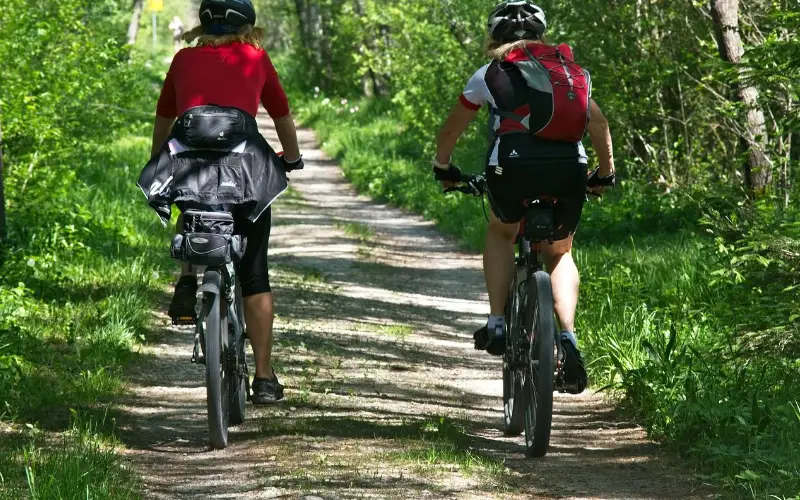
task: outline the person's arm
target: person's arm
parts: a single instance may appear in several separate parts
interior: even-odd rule
[[[485,74],[489,65],[486,65],[473,74],[440,131],[437,140],[437,151],[434,160],[434,167],[446,170],[450,169],[451,156],[459,139],[482,106],[490,97],[488,88],[485,83]],[[449,181],[442,181],[445,188],[452,187],[457,182]]]
[[[590,103],[591,108],[588,129],[591,141],[595,151],[598,156],[599,168],[597,174],[601,178],[607,177],[615,173],[614,159],[613,154],[613,146],[608,121],[595,101],[592,99]]]
[[[159,153],[171,131],[173,125],[177,117],[177,102],[175,88],[173,78],[173,70],[179,58],[177,55],[173,60],[172,64],[166,76],[157,105],[153,134],[151,150],[151,158]]]
[[[288,163],[293,163],[300,159],[300,153],[295,124],[291,112],[285,116],[273,120],[275,125],[276,131],[284,151],[284,157]]]
[[[298,143],[295,124],[288,103],[288,99],[282,86],[278,75],[266,51],[264,51],[264,56],[262,60],[266,77],[261,97],[262,103],[273,121],[284,152],[284,159],[289,163],[293,163],[299,160],[301,156]]]
[[[151,152],[151,158],[155,156],[160,152],[163,145],[169,135],[176,118],[168,118],[157,115],[155,119]]]
[[[458,140],[474,118],[480,108],[476,109],[466,107],[460,100],[452,110],[449,116],[439,132],[437,144],[436,162],[441,165],[449,165],[452,154]]]

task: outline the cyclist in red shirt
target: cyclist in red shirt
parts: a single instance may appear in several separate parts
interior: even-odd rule
[[[201,26],[184,34],[184,40],[195,45],[180,51],[176,54],[166,77],[158,103],[153,135],[152,156],[158,155],[172,132],[176,119],[193,107],[207,105],[235,107],[255,118],[261,103],[272,118],[285,153],[282,159],[286,171],[303,167],[295,127],[285,93],[267,52],[260,47],[261,29],[255,28],[256,14],[251,0],[204,0],[200,7]],[[248,335],[254,351],[256,373],[252,386],[251,400],[257,404],[273,403],[283,398],[283,386],[279,383],[271,363],[272,335],[274,308],[267,268],[267,254],[272,213],[267,209],[253,222],[247,220],[235,222],[249,242],[239,265]],[[198,282],[192,268],[186,265],[178,282],[170,308],[170,317],[193,316]]]
[[[483,105],[488,105],[492,111],[492,125],[494,136],[487,153],[486,174],[492,208],[484,252],[484,270],[491,310],[487,325],[475,332],[475,346],[495,355],[504,354],[504,311],[509,288],[513,279],[514,243],[524,211],[523,200],[540,196],[557,197],[554,242],[542,246],[544,262],[551,275],[555,310],[562,330],[560,340],[565,352],[565,390],[577,394],[585,390],[588,380],[582,357],[578,349],[574,327],[579,285],[579,274],[571,254],[573,237],[581,216],[587,185],[587,155],[580,140],[556,140],[538,137],[520,123],[524,120],[510,119],[522,109],[530,109],[525,121],[550,123],[558,112],[552,93],[540,93],[534,107],[530,86],[517,66],[509,61],[511,53],[522,51],[535,52],[544,41],[546,22],[543,9],[527,0],[517,0],[500,3],[489,16],[487,54],[493,60],[473,74],[439,134],[436,156],[433,162],[435,175],[447,187],[455,185],[460,177],[460,171],[450,163],[451,154],[459,138]],[[580,118],[589,117],[582,125],[587,129],[599,161],[592,184],[613,185],[615,172],[611,137],[607,120],[591,96],[591,83],[587,72],[589,105]]]

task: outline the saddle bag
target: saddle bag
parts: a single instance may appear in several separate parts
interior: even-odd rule
[[[552,240],[554,236],[555,226],[553,209],[549,207],[529,209],[525,217],[525,226],[524,233],[526,238],[532,243]]]
[[[183,232],[174,236],[171,248],[171,257],[195,265],[216,267],[240,262],[246,249],[246,240],[243,236],[234,234],[234,219],[232,213],[222,212],[207,212],[195,210],[187,210],[184,214]]]

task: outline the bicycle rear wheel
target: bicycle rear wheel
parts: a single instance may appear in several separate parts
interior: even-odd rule
[[[540,270],[532,276],[528,286],[526,306],[525,328],[531,337],[529,359],[526,367],[525,386],[525,430],[527,455],[531,457],[541,457],[545,455],[549,447],[552,419],[554,375],[555,341],[556,334],[551,283],[549,275]]]
[[[228,367],[228,330],[227,307],[221,296],[222,290],[218,293],[206,292],[204,299],[207,313],[205,317],[206,367],[206,378],[208,421],[210,442],[213,449],[223,449],[227,446],[228,432],[230,392],[230,371]]]
[[[507,328],[507,345],[503,360],[503,390],[504,412],[504,432],[508,435],[518,435],[524,431],[524,399],[523,384],[524,380],[523,373],[519,366],[519,360],[523,358],[521,351],[522,338],[521,321],[522,317],[520,313],[523,302],[520,289],[521,282],[524,281],[524,267],[515,266],[515,276],[508,296],[505,315]]]

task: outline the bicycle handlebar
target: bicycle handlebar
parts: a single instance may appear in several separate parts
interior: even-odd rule
[[[477,197],[481,197],[488,192],[488,187],[486,178],[484,175],[462,174],[461,179],[462,185],[451,187],[444,190],[445,194],[457,192]],[[587,185],[586,194],[593,197],[602,198],[602,194],[590,190]]]
[[[462,174],[461,181],[463,184],[459,186],[455,186],[444,190],[444,193],[460,192],[466,194],[478,197],[483,196],[488,190],[486,183],[486,179],[484,175],[480,175]]]

